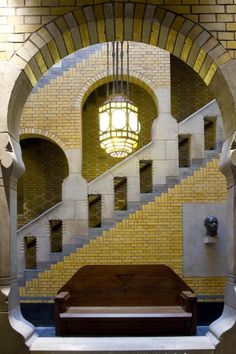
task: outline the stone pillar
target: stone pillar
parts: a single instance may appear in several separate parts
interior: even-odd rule
[[[220,169],[226,178],[227,184],[227,236],[228,240],[227,245],[228,249],[227,250],[228,271],[225,289],[225,293],[224,308],[222,316],[219,319],[212,323],[207,334],[216,346],[216,353],[224,353],[231,354],[235,353],[236,343],[236,131],[224,142],[223,147]]]
[[[156,90],[156,94],[158,102],[158,111],[159,115],[153,122],[151,134],[152,134],[152,140],[154,144],[153,163],[153,182],[154,186],[162,185],[166,183],[166,177],[170,176],[175,177],[179,175],[178,150],[178,124],[175,118],[172,117],[171,112],[171,103],[170,86],[165,88],[161,88]]]
[[[6,132],[1,132],[0,135],[0,333],[1,353],[28,353],[28,347],[33,340],[37,337],[34,333],[34,327],[23,318],[20,310],[17,280],[16,276],[17,272],[16,241],[16,224],[17,206],[16,191],[18,179],[24,170],[24,166],[21,158],[20,147],[19,143],[15,140]]]
[[[16,219],[17,210],[16,189],[17,182],[24,169],[24,167],[21,157],[21,150],[18,142],[19,120],[22,109],[32,87],[29,81],[17,66],[9,62],[0,62],[0,80],[1,84],[0,97],[0,198],[0,344],[0,350],[1,354],[20,353],[24,354],[29,352],[28,348],[33,340],[37,337],[34,331],[34,327],[23,318],[21,312],[19,304],[18,288],[16,276],[17,272]]]
[[[63,181],[62,190],[62,195],[63,209],[65,209],[65,226],[64,243],[69,244],[74,242],[73,237],[76,236],[88,236],[88,189],[86,180],[82,176],[82,148],[75,148],[73,149],[67,149],[65,153],[67,157],[69,168],[69,174],[67,178]]]

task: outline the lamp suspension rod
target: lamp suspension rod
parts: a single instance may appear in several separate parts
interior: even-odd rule
[[[120,55],[121,59],[121,93],[124,94],[124,87],[123,72],[123,58],[124,54],[123,49],[123,41],[121,41],[121,51]]]
[[[119,69],[119,43],[120,42],[116,41],[116,93],[120,92],[119,91],[119,83],[118,79]]]
[[[114,96],[115,92],[115,43],[113,40],[112,45],[112,93]]]
[[[107,42],[107,78],[109,78],[109,42]],[[109,95],[109,81],[108,79],[107,86],[107,92],[106,94],[108,98]]]
[[[129,43],[127,40],[127,97],[129,97],[130,90],[129,83]]]

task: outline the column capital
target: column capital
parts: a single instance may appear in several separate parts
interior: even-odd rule
[[[8,186],[16,189],[16,184],[18,180],[25,170],[24,165],[22,158],[20,145],[18,141],[7,132],[0,132],[0,164],[4,169],[7,172],[3,175],[12,182],[8,182]]]

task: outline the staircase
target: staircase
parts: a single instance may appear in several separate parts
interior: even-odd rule
[[[24,279],[19,279],[19,285],[23,286],[33,279],[37,278],[42,273],[51,269],[53,265],[64,260],[64,259],[72,254],[77,252],[78,248],[82,248],[86,245],[88,245],[95,240],[102,237],[108,231],[116,228],[118,224],[126,220],[137,212],[141,210],[149,204],[155,201],[157,198],[167,194],[170,189],[173,189],[178,186],[195,173],[206,166],[207,163],[218,159],[219,155],[216,151],[207,151],[204,159],[193,162],[191,166],[186,168],[180,168],[180,173],[179,178],[173,177],[167,178],[167,183],[157,188],[150,192],[140,194],[140,201],[136,203],[128,203],[126,210],[115,210],[111,219],[103,219],[101,223],[98,227],[90,227],[88,236],[76,236],[74,239],[74,245],[67,245],[63,249],[61,253],[50,253],[50,262],[39,262],[36,269],[24,269]],[[93,199],[91,203],[95,203]]]
[[[157,200],[164,200],[169,196],[169,191],[178,188],[187,181],[191,181],[194,175],[202,172],[209,161],[216,161],[219,155],[217,150],[208,151],[204,151],[204,143],[202,147],[200,142],[204,141],[204,132],[195,127],[206,116],[219,116],[219,111],[216,103],[213,101],[179,124],[179,134],[182,136],[191,136],[194,143],[198,140],[198,144],[197,155],[193,145],[192,147],[190,143],[190,151],[189,166],[185,161],[184,167],[179,167],[179,176],[166,176],[166,184],[154,185],[152,180],[148,185],[142,184],[142,173],[146,182],[148,176],[152,176],[153,168],[152,164],[153,160],[147,157],[152,155],[152,142],[147,145],[100,176],[88,184],[88,196],[92,196],[89,204],[99,203],[104,200],[102,207],[107,204],[108,213],[102,212],[101,224],[97,223],[96,227],[89,227],[88,236],[75,235],[73,244],[67,244],[62,246],[62,252],[53,253],[49,253],[49,261],[41,261],[37,262],[37,268],[24,270],[23,278],[19,279],[19,285],[28,288],[53,269],[59,267],[66,260],[77,256],[79,252],[84,252],[94,243],[102,241],[107,233],[112,233],[126,223],[136,217],[137,213],[152,207]],[[60,218],[63,213],[63,204],[62,201],[23,227],[18,232],[19,237],[18,248],[22,251],[22,242],[24,235],[32,234],[45,236],[49,237],[47,226],[48,220]],[[130,179],[138,181],[139,188],[139,193],[138,200],[131,201],[127,197],[126,204],[126,208],[121,207],[124,210],[116,210],[116,204],[114,194],[116,187],[129,182]],[[104,193],[104,185],[109,185],[111,189]],[[182,146],[187,140],[181,138],[178,143]],[[122,178],[117,176],[127,176],[122,183]],[[25,296],[24,288],[21,295]],[[114,181],[117,177],[117,185]],[[139,167],[137,171],[137,164]]]
[[[56,64],[51,67],[40,79],[36,85],[33,89],[32,92],[36,92],[40,89],[47,85],[53,80],[61,76],[65,75],[66,72],[72,68],[73,68],[78,64],[86,60],[93,55],[97,55],[97,54],[100,49],[101,51],[103,46],[101,44],[98,44],[87,47],[88,48],[83,48],[64,58]]]
[[[110,228],[106,225],[92,230],[89,242],[80,247],[57,263],[51,265],[48,270],[39,273],[33,278],[25,282],[25,286],[20,289],[21,301],[52,301],[53,297],[63,284],[82,266],[86,264],[100,264],[113,263],[117,264],[165,263],[181,275],[182,271],[182,239],[179,235],[182,227],[182,203],[215,203],[224,201],[226,197],[226,187],[224,178],[218,170],[218,159],[210,159],[208,155],[202,167],[189,170],[190,176],[185,177],[172,187],[165,186],[169,189],[161,194],[155,192],[142,196],[146,200],[140,202],[136,209],[119,212],[114,211],[114,225]],[[207,278],[208,287],[212,287],[212,293],[217,293],[224,283],[224,278]],[[187,278],[186,281],[200,293],[205,279],[200,277],[193,280]],[[121,222],[115,219],[119,213],[123,213]],[[201,184],[204,178],[205,184]]]

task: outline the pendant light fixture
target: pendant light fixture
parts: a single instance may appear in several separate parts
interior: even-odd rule
[[[99,134],[100,146],[111,156],[117,158],[121,158],[125,157],[133,151],[137,146],[140,129],[140,124],[138,120],[138,109],[129,98],[129,42],[126,42],[127,47],[126,54],[126,68],[127,72],[126,89],[124,83],[124,42],[115,41],[117,42],[107,43],[107,74],[109,77],[110,47],[112,45],[112,91],[110,94],[110,87],[108,82],[107,87],[107,99],[99,109]]]

